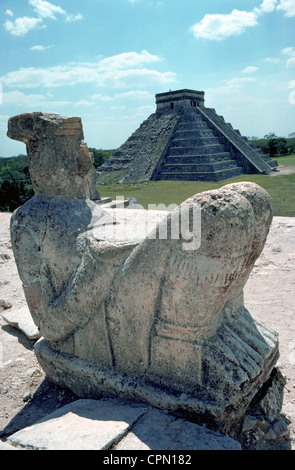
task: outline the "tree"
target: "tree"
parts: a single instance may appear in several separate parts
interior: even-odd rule
[[[114,150],[106,150],[91,148],[89,148],[89,150],[92,154],[93,152],[94,160],[94,164],[95,168],[98,168],[100,166],[113,154]]]
[[[10,157],[6,158],[4,157],[0,158],[0,182],[5,180],[9,181],[16,180],[27,180],[27,182],[30,182],[30,177],[28,165],[28,157],[25,155],[20,155],[16,157]]]
[[[13,181],[4,180],[1,184],[0,189],[0,211],[7,212],[12,212],[18,207],[23,204],[34,195],[34,193],[30,185],[25,184],[23,181],[17,181],[13,180]]]
[[[277,137],[274,133],[269,133],[264,136],[264,139],[266,139],[266,143],[263,148],[264,153],[268,153],[271,157],[286,155],[290,152],[287,146],[287,139],[281,137]]]

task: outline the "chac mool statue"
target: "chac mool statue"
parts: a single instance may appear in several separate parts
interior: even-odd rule
[[[243,414],[254,396],[270,376],[278,357],[278,339],[276,333],[251,315],[244,305],[243,290],[255,262],[262,252],[272,219],[272,204],[268,193],[256,184],[245,182],[229,184],[217,190],[207,191],[189,198],[171,212],[133,209],[109,209],[100,201],[93,184],[93,163],[84,137],[80,118],[70,118],[54,114],[37,112],[19,115],[9,119],[8,136],[26,143],[34,197],[16,210],[11,218],[11,236],[15,258],[29,308],[42,337],[35,347],[37,358],[50,379],[83,397],[118,396],[147,402],[156,407],[206,418],[216,423],[221,429],[228,430],[237,417]],[[144,225],[145,230],[138,229],[139,221]]]

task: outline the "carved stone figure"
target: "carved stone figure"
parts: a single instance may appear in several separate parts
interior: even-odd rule
[[[11,235],[14,254],[31,314],[43,338],[36,346],[37,358],[50,379],[84,397],[119,396],[145,401],[163,409],[195,416],[217,423],[219,428],[228,431],[239,416],[243,415],[253,397],[270,376],[278,357],[278,340],[276,332],[252,317],[243,302],[243,289],[255,262],[264,246],[272,218],[271,199],[265,190],[253,183],[236,183],[190,197],[172,212],[129,209],[109,209],[89,199],[89,174],[92,170],[91,158],[85,144],[80,119],[45,113],[31,113],[10,118],[8,128],[8,137],[26,142],[35,196],[14,212],[11,222]]]

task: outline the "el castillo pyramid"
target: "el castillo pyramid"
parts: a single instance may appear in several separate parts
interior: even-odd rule
[[[205,107],[205,92],[183,89],[178,91],[156,94],[156,101],[157,107],[155,113],[151,114],[128,139],[98,170],[98,181],[119,182],[136,182],[148,180],[222,181],[244,174],[268,174],[277,167],[277,162],[266,155],[252,143],[230,124],[212,108]]]

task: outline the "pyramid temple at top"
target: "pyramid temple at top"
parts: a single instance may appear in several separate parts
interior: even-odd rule
[[[277,163],[250,142],[220,116],[214,109],[205,107],[205,92],[185,89],[156,94],[156,112],[150,115],[128,139],[98,170],[98,181],[113,182],[135,182],[149,180],[221,181],[244,174],[268,174],[277,167]]]

